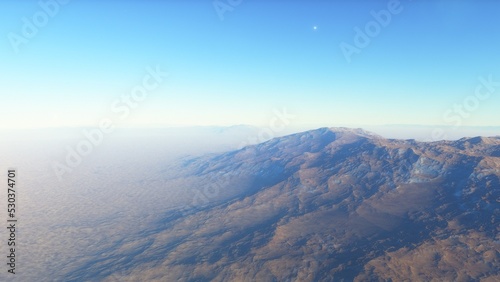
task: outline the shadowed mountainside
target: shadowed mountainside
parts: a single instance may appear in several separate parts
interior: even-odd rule
[[[432,281],[498,281],[500,273],[499,253],[500,249],[499,221],[500,211],[500,139],[480,137],[422,144],[413,140],[390,140],[358,129],[323,128],[279,138],[232,152],[184,160],[177,178],[190,185],[202,188],[202,195],[194,195],[187,207],[169,211],[142,238],[120,244],[115,249],[106,251],[106,258],[73,272],[74,276],[105,277],[110,281],[145,280],[176,281],[402,281],[406,279]]]

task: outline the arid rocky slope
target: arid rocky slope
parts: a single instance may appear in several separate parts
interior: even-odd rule
[[[338,128],[316,130],[287,136],[229,153],[185,160],[178,178],[203,193],[195,194],[187,207],[167,211],[142,239],[119,244],[107,254],[110,261],[119,260],[126,262],[116,269],[113,263],[98,269],[89,264],[89,275],[104,275],[109,281],[138,280],[177,281],[439,281],[498,281],[500,277],[500,138],[474,138],[426,143],[409,140],[389,140],[361,130]]]

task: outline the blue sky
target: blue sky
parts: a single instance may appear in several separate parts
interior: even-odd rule
[[[500,2],[496,1],[318,1],[269,1],[243,0],[220,18],[212,1],[70,1],[66,4],[57,4],[57,9],[43,27],[36,26],[43,18],[44,8],[36,1],[7,1],[0,2],[0,93],[2,101],[0,128],[54,127],[65,126],[97,126],[102,118],[110,118],[119,126],[165,126],[249,124],[262,126],[268,123],[275,109],[285,109],[295,116],[294,123],[314,127],[398,124],[447,125],[500,126],[497,109],[500,104],[500,87],[496,83],[486,99],[475,98],[475,90],[481,83],[480,77],[500,82],[500,32]],[[111,108],[113,103],[142,83],[148,67],[168,71],[169,76],[124,118]],[[380,24],[369,44],[347,60],[340,47],[343,42],[355,47],[356,26],[366,33],[365,26],[375,20],[371,12],[389,11],[391,18],[386,27]],[[24,38],[24,17],[38,29],[31,38]],[[13,35],[27,39],[24,43],[13,43]],[[220,0],[218,8],[239,1]],[[387,5],[397,5],[399,13],[391,13]],[[467,106],[465,112],[457,113],[456,106]],[[41,3],[57,3],[52,0],[42,0]]]

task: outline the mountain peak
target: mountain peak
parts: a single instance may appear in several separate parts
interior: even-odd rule
[[[367,138],[374,139],[382,138],[382,137],[372,132],[367,131],[361,128],[356,128],[338,127],[329,127],[331,128],[326,128],[330,131],[336,133],[348,133]]]
[[[212,189],[217,193],[206,193],[204,203],[195,195],[187,217],[177,219],[165,233],[177,232],[170,240],[173,250],[161,266],[182,269],[179,273],[208,273],[202,278],[192,275],[189,280],[260,280],[276,281],[307,280],[297,278],[297,268],[304,273],[311,273],[311,281],[357,281],[414,280],[430,280],[428,276],[418,276],[425,271],[435,273],[436,280],[452,280],[460,275],[474,281],[484,277],[498,277],[498,211],[500,207],[500,139],[483,137],[465,138],[457,141],[419,142],[412,140],[385,139],[362,129],[327,127],[281,137],[236,151],[196,159],[184,167],[191,186]],[[171,281],[189,279],[173,272],[166,280]],[[447,257],[458,257],[466,263],[448,262]],[[303,262],[317,261],[313,268]],[[285,266],[275,272],[278,263]],[[214,239],[214,234],[221,234],[220,239]]]

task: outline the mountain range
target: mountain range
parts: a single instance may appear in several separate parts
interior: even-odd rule
[[[452,141],[420,142],[413,140],[387,139],[361,129],[322,128],[281,137],[234,151],[184,159],[175,165],[177,170],[172,183],[182,183],[190,194],[186,205],[165,211],[140,238],[120,243],[112,250],[108,250],[102,259],[73,272],[76,277],[105,277],[107,281],[395,281],[500,281],[500,137],[474,137]]]

